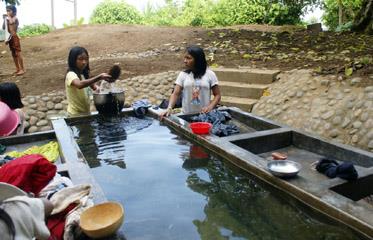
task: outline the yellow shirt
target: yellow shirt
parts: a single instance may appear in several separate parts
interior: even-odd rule
[[[90,102],[89,97],[87,93],[87,89],[86,88],[80,89],[74,86],[72,86],[72,81],[76,79],[79,79],[78,75],[74,72],[70,71],[71,72],[68,72],[65,79],[66,95],[68,103],[67,111],[69,115],[74,115],[89,114],[90,112]],[[82,79],[84,79],[84,76],[82,76]]]

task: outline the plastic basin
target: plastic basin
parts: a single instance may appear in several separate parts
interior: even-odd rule
[[[212,126],[212,124],[207,122],[193,122],[195,123],[191,123],[189,126],[193,133],[202,135],[203,134],[209,134],[210,130]]]

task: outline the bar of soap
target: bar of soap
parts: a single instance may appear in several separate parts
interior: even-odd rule
[[[277,152],[273,152],[271,155],[274,161],[275,160],[283,160],[287,159],[287,155],[286,155],[283,153]]]

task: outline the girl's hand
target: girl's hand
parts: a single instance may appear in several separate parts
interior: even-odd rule
[[[104,80],[110,82],[112,80],[112,76],[106,73],[102,73],[99,75],[99,79],[101,80]]]

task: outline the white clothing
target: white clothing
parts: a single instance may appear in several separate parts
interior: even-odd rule
[[[210,103],[211,97],[211,88],[218,84],[218,80],[214,72],[209,69],[207,69],[205,74],[200,79],[195,79],[192,72],[191,73],[181,72],[174,83],[182,87],[182,112],[186,114],[192,113],[196,113],[200,112],[203,107],[207,107]],[[198,101],[193,101],[193,94],[196,98],[196,94],[197,92]]]
[[[34,239],[34,237],[39,240],[49,239],[50,233],[45,223],[45,218],[44,205],[41,199],[33,198],[26,196],[16,196],[11,198],[4,200],[1,206],[4,210],[11,218],[15,227],[15,240],[27,240]],[[0,221],[0,231],[2,240],[6,240],[11,239],[8,228],[3,221]]]

